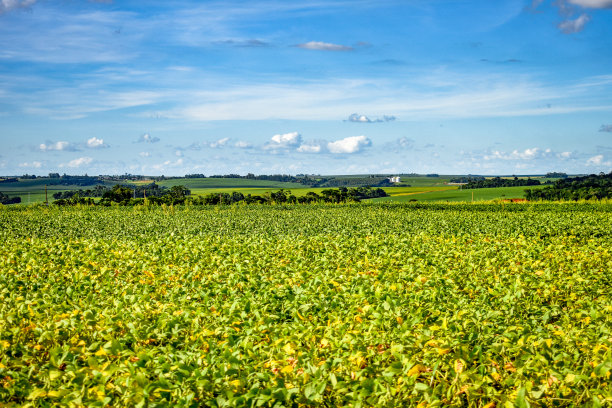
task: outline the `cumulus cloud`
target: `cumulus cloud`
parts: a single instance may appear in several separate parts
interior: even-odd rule
[[[70,143],[66,141],[60,141],[54,142],[48,141],[39,145],[39,149],[42,151],[76,151],[79,149],[75,145]]]
[[[306,43],[298,44],[297,47],[304,49],[312,50],[333,51],[352,51],[353,47],[337,44],[322,42],[315,41],[311,41]]]
[[[611,132],[612,134],[612,124],[607,124],[609,125],[601,125],[599,132]]]
[[[264,146],[264,149],[269,150],[289,149],[300,145],[302,140],[301,135],[297,132],[291,132],[289,133],[281,134],[277,134],[273,136],[269,142]]]
[[[0,14],[10,11],[14,9],[22,8],[26,8],[34,4],[37,0],[0,0]]]
[[[105,148],[110,147],[106,144],[105,144],[103,139],[99,139],[95,137],[91,137],[93,138],[88,139],[86,144],[88,148],[93,148],[91,149],[100,148]]]
[[[354,113],[349,116],[348,120],[349,122],[362,123],[379,123],[392,121],[396,120],[396,116],[389,116],[385,115],[381,118],[373,119],[373,120],[368,117],[365,115],[360,115],[356,113]]]
[[[90,157],[81,157],[64,164],[60,164],[59,167],[65,167],[76,168],[88,165],[92,163],[93,159]]]
[[[336,141],[327,143],[327,148],[331,153],[338,154],[351,154],[356,153],[360,151],[365,147],[371,146],[371,142],[366,136],[360,135],[362,136],[353,136],[349,137]]]
[[[301,144],[297,150],[297,151],[303,153],[318,153],[322,151],[321,145],[315,144]]]
[[[560,23],[558,27],[563,33],[568,34],[576,33],[582,31],[584,27],[590,20],[590,16],[583,13],[577,18],[573,20],[566,20]]]
[[[34,161],[30,162],[27,162],[21,163],[20,162],[19,167],[26,168],[41,168],[42,166],[42,162],[38,161]]]
[[[161,140],[157,137],[152,137],[149,133],[145,133],[138,138],[135,143],[156,143],[160,141]]]

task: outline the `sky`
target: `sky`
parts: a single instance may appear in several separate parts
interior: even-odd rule
[[[502,175],[539,174],[555,170],[575,174],[612,172],[612,0],[341,0],[265,1],[0,0],[0,174],[132,174],[178,176],[189,174],[388,174],[421,173]]]

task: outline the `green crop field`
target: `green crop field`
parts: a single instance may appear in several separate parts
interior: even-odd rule
[[[544,186],[484,188],[460,190],[457,186],[447,186],[445,187],[415,188],[385,188],[391,197],[373,199],[372,201],[391,201],[396,202],[423,201],[447,201],[452,202],[461,201],[466,202],[471,201],[473,196],[474,201],[484,201],[504,199],[519,199],[524,198],[524,192],[526,188],[530,188],[534,189],[541,188]]]
[[[228,189],[238,191],[238,189],[253,188],[264,188],[277,190],[281,188],[289,189],[292,188],[304,188],[304,185],[297,183],[284,182],[238,178],[179,178],[160,181],[157,183],[161,186],[170,187],[177,185],[182,185],[190,189]]]
[[[344,205],[169,207],[0,207],[0,406],[16,406],[165,406],[198,407],[313,406],[452,407],[605,406],[612,404],[612,203],[524,204],[378,204]]]

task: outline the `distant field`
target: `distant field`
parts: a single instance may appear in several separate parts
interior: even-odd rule
[[[446,185],[453,176],[429,177],[422,176],[418,177],[402,177],[402,183],[410,187],[383,187],[391,197],[376,199],[374,201],[408,202],[412,200],[423,201],[471,201],[473,191],[475,201],[489,200],[503,198],[523,198],[525,187],[492,188],[468,190],[460,190],[458,185]],[[247,195],[261,195],[281,189],[289,190],[296,196],[303,196],[310,192],[320,193],[329,187],[311,188],[302,184],[272,181],[235,178],[197,178],[193,179],[172,179],[156,182],[161,186],[169,188],[176,185],[183,185],[190,189],[193,195],[204,195],[212,193],[230,193],[235,191]],[[45,201],[45,185],[50,179],[36,179],[34,180],[21,180],[15,183],[0,184],[0,191],[10,196],[20,196],[24,205]],[[93,186],[59,185],[49,185],[47,189],[49,201],[54,201],[52,196],[55,192],[62,191],[94,188]],[[137,185],[151,183],[153,180],[127,182],[123,183]],[[108,182],[104,185],[111,186],[117,182]]]
[[[196,178],[192,179],[173,179],[157,182],[157,184],[161,186],[170,187],[178,185],[182,185],[190,189],[226,189],[231,188],[235,189],[246,188],[270,188],[275,189],[286,188],[302,188],[307,187],[302,184],[262,180],[257,180],[237,178]]]
[[[524,198],[524,189],[529,188],[542,188],[538,186],[527,187],[521,186],[519,187],[487,188],[478,189],[460,190],[457,188],[440,189],[437,191],[430,191],[431,189],[421,192],[416,192],[412,194],[396,194],[390,193],[391,197],[374,199],[371,201],[380,201],[407,202],[412,200],[423,201],[471,201],[473,192],[474,201],[480,201],[498,199]]]

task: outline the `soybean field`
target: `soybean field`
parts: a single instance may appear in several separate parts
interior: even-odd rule
[[[378,203],[334,205],[270,205],[193,207],[0,207],[0,406],[58,406],[303,407],[312,406],[449,407],[609,406],[612,402],[612,204],[602,203],[431,204],[425,203]]]

